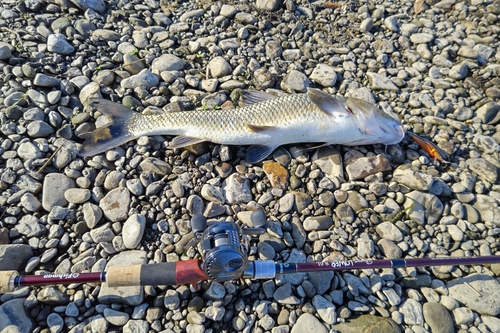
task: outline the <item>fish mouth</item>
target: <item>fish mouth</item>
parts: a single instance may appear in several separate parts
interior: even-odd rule
[[[383,131],[389,135],[393,135],[394,139],[387,142],[384,142],[384,144],[388,145],[395,144],[399,143],[404,138],[406,134],[406,130],[405,127],[400,124],[395,124],[392,128],[396,131],[392,133],[385,131],[383,128]]]
[[[375,105],[369,102],[360,99],[349,97],[345,102],[348,109],[353,115],[359,128],[366,137],[367,138],[361,141],[372,142],[377,141],[386,145],[399,143],[404,138],[406,130],[402,125],[399,119],[394,115],[389,114],[380,109]]]

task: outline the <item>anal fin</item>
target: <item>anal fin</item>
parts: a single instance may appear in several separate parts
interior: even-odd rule
[[[176,137],[170,142],[169,147],[169,148],[173,149],[180,148],[192,145],[206,141],[205,139],[192,137],[180,135]]]
[[[314,149],[318,149],[323,147],[331,145],[331,143],[326,143],[326,142],[321,144],[313,146],[301,148],[296,151],[300,152],[304,152],[309,151]]]
[[[261,161],[271,154],[276,148],[276,146],[257,145],[253,145],[249,147],[248,146],[246,153],[245,158],[248,162],[252,163],[256,163]]]

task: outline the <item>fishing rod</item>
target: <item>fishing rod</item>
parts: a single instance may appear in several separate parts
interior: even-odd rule
[[[277,263],[271,260],[248,260],[248,246],[249,236],[266,232],[262,225],[252,228],[242,228],[233,222],[214,222],[207,224],[206,219],[201,215],[194,215],[191,221],[193,233],[200,240],[202,259],[196,259],[184,261],[149,264],[124,266],[110,266],[106,272],[53,274],[21,276],[17,271],[0,271],[0,294],[14,291],[18,287],[32,286],[55,285],[59,284],[104,283],[111,287],[158,285],[176,285],[191,284],[197,290],[199,282],[209,280],[220,282],[235,280],[242,278],[257,279],[272,279],[278,274],[287,274],[326,271],[340,271],[362,269],[400,268],[409,267],[438,266],[471,265],[500,263],[500,256],[416,258],[371,260],[343,260],[324,262],[298,263]]]

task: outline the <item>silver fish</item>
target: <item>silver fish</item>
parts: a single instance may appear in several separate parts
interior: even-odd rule
[[[103,127],[97,128],[83,144],[80,153],[83,157],[98,154],[142,136],[153,135],[177,135],[169,144],[169,148],[178,148],[206,141],[230,145],[251,145],[246,152],[246,160],[251,163],[261,161],[281,145],[302,142],[314,142],[328,144],[339,144],[352,146],[381,143],[387,145],[399,143],[403,138],[406,131],[399,120],[380,110],[373,104],[357,98],[330,95],[317,89],[308,89],[307,93],[286,95],[278,97],[260,91],[245,91],[242,96],[244,107],[234,109],[185,111],[171,112],[158,115],[144,115],[135,112],[119,104],[102,99],[94,100],[97,110],[111,118],[111,122]]]

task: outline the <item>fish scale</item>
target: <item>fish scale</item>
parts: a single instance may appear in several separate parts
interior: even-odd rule
[[[242,98],[246,106],[234,109],[214,110],[177,111],[156,115],[144,115],[136,113],[122,105],[101,99],[95,101],[96,108],[110,118],[111,122],[104,126],[96,129],[83,144],[79,154],[83,156],[94,155],[116,147],[141,136],[154,135],[176,135],[169,144],[169,148],[179,148],[205,141],[231,145],[251,145],[246,151],[246,161],[253,163],[260,161],[268,156],[278,146],[291,143],[306,142],[314,142],[330,144],[359,145],[381,143],[388,145],[401,141],[404,136],[404,129],[399,120],[378,109],[374,104],[358,99],[349,97],[333,96],[316,89],[308,89],[307,94],[292,94],[278,97],[257,91],[244,91]]]
[[[150,115],[142,117],[136,117],[129,127],[131,133],[138,136],[158,131],[158,127],[168,128],[172,135],[178,135],[188,133],[201,137],[213,142],[219,142],[221,137],[234,137],[239,136],[243,133],[249,132],[247,125],[266,126],[287,126],[306,119],[310,121],[328,121],[328,116],[317,107],[304,95],[287,95],[236,109],[212,110],[184,111],[171,112],[158,115]]]

